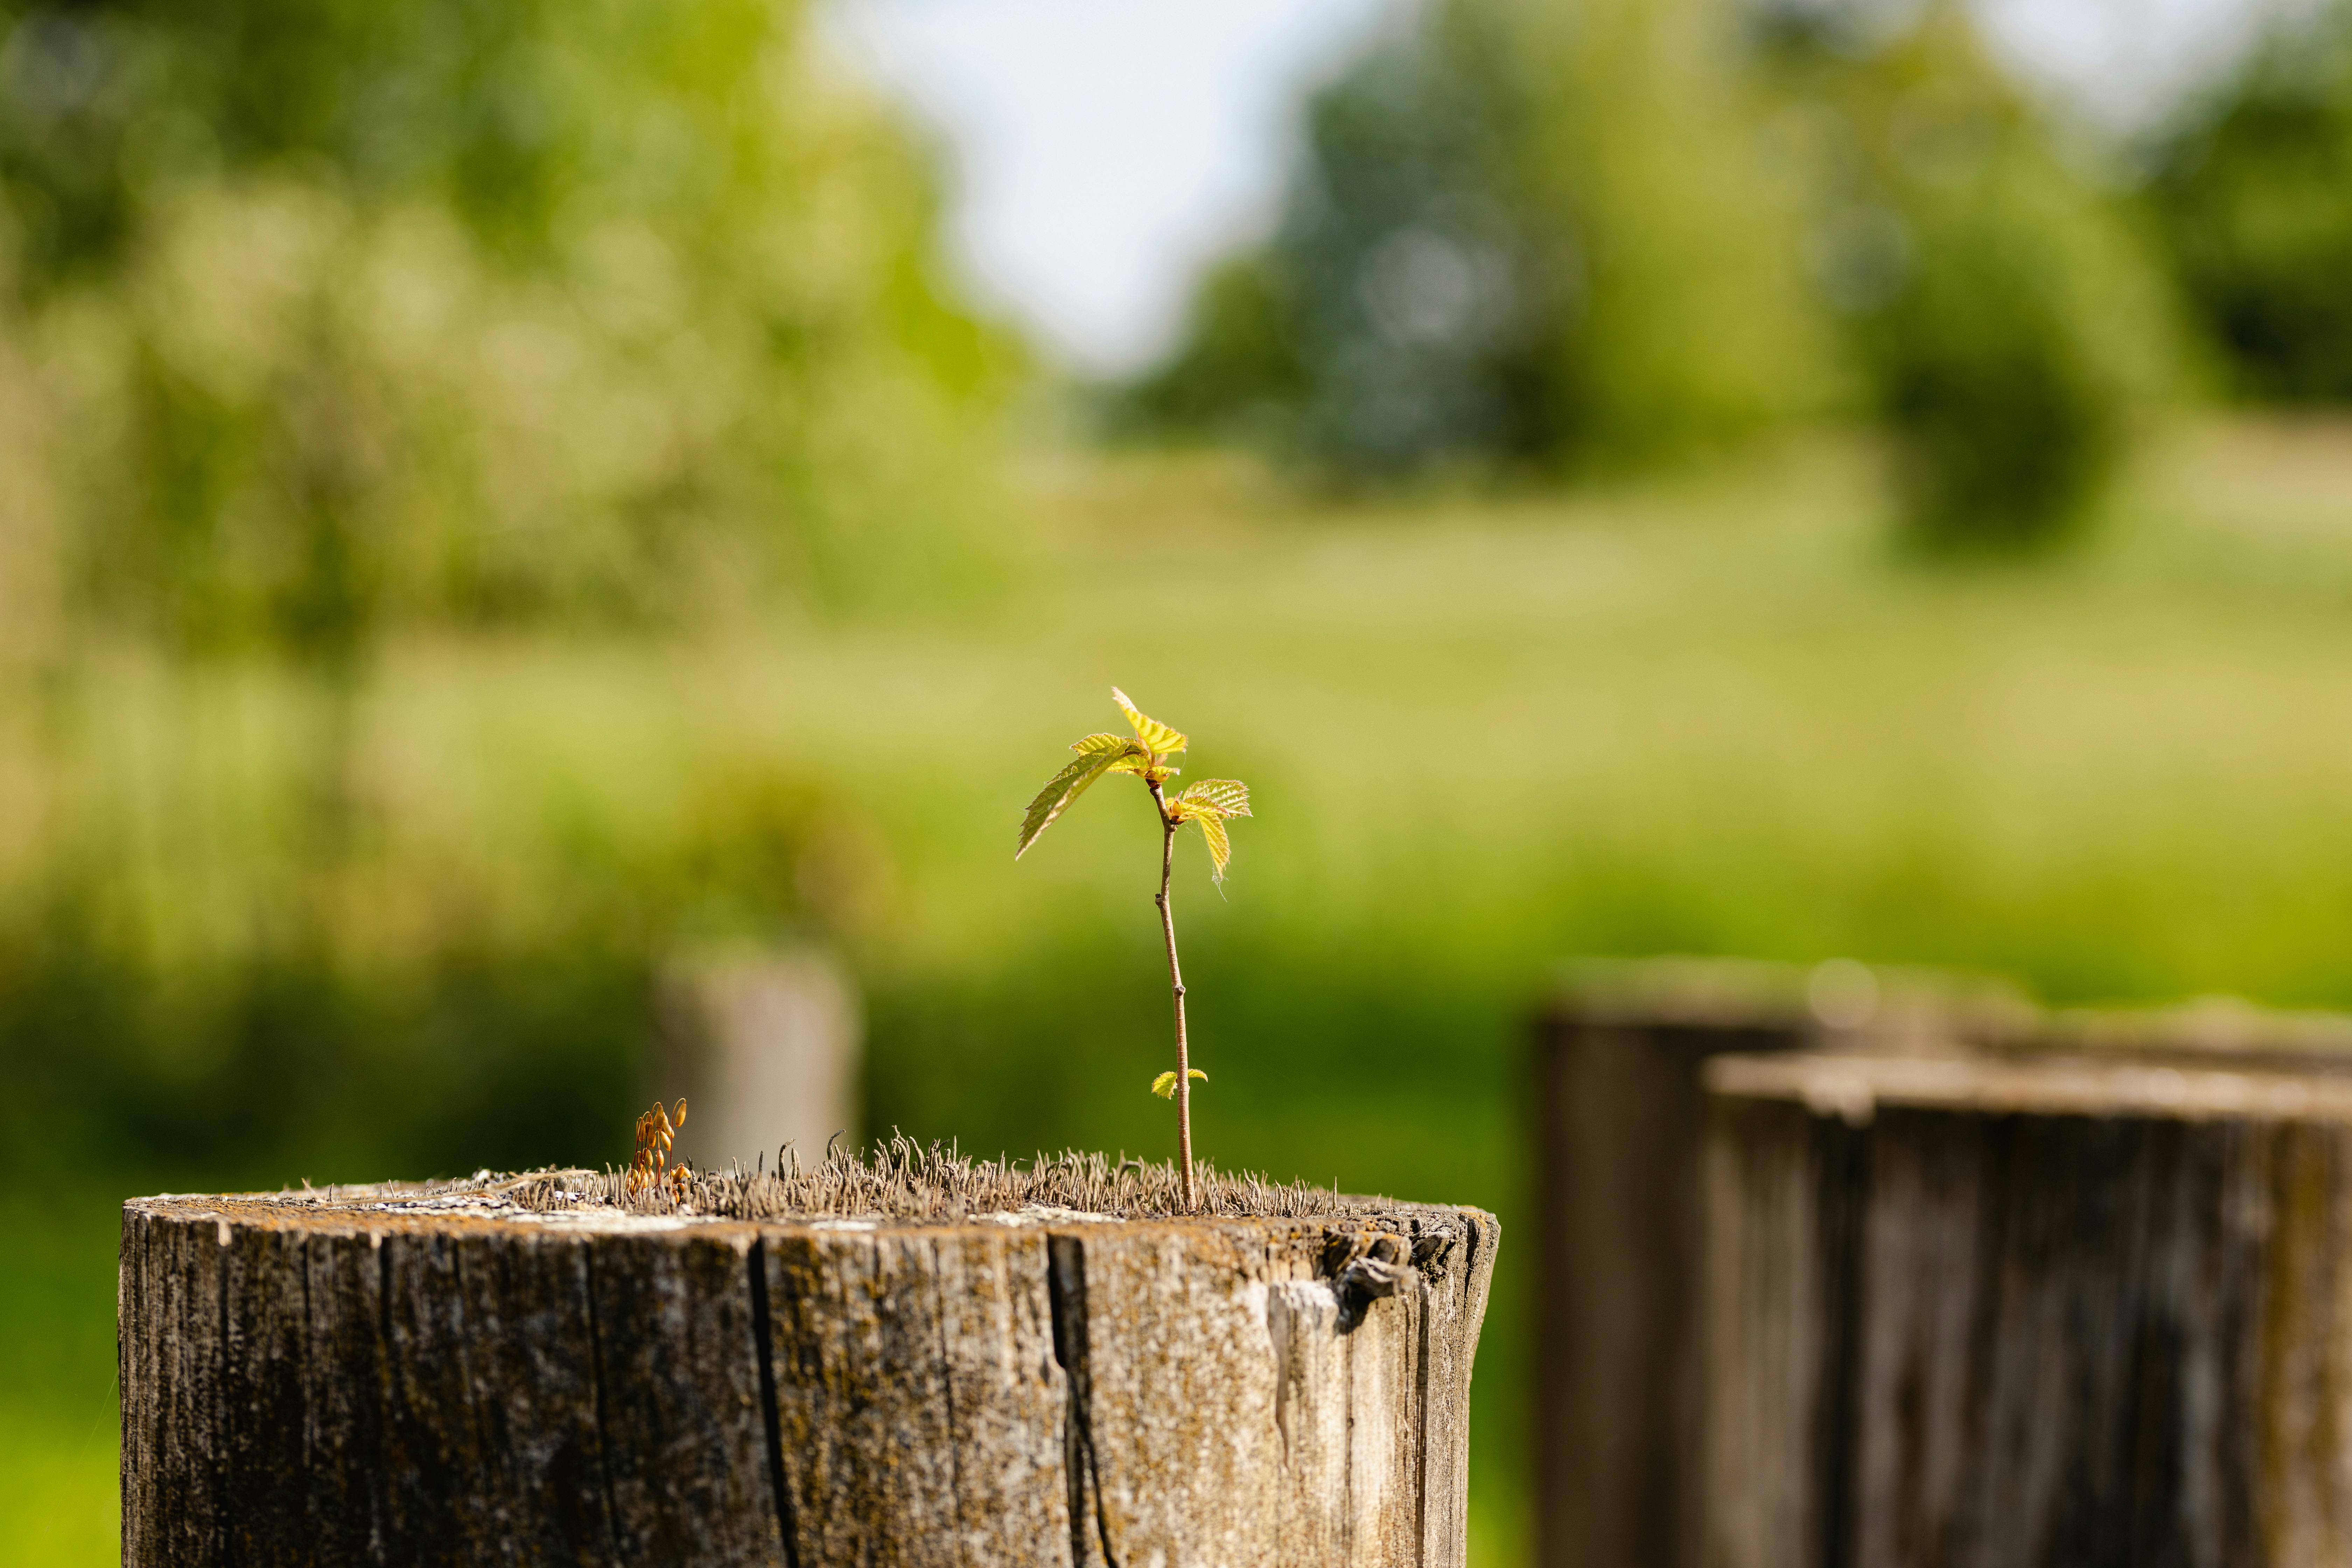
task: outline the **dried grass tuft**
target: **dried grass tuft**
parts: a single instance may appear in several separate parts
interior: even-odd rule
[[[1188,1212],[1181,1175],[1172,1165],[1073,1151],[1029,1161],[976,1160],[950,1146],[895,1135],[864,1152],[832,1150],[820,1163],[803,1168],[790,1146],[779,1151],[782,1169],[674,1171],[672,1183],[657,1186],[633,1184],[626,1171],[547,1170],[476,1183],[533,1212],[600,1207],[648,1215],[681,1214],[756,1220],[834,1216],[939,1221],[1039,1207],[1121,1218],[1171,1217],[1188,1214],[1228,1217],[1321,1217],[1381,1212],[1397,1206],[1386,1199],[1340,1194],[1335,1189],[1274,1182],[1254,1173],[1225,1173],[1198,1163],[1202,1202]]]

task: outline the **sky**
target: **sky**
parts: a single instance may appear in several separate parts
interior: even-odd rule
[[[1383,27],[1407,25],[1414,0],[835,0],[832,32],[859,67],[913,110],[942,143],[950,173],[955,261],[978,296],[1023,322],[1047,350],[1080,372],[1111,374],[1141,367],[1171,342],[1190,284],[1203,264],[1261,232],[1272,220],[1294,158],[1302,99]],[[2089,123],[2113,131],[2140,125],[2238,53],[2262,9],[2298,0],[1978,0],[1974,6],[1999,52]]]

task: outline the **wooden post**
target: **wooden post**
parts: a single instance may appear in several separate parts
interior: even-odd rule
[[[1948,1052],[2019,1032],[2032,1013],[2011,994],[1939,975],[1836,962],[1814,969],[1730,960],[1592,961],[1570,966],[1537,1026],[1535,1104],[1538,1244],[1536,1311],[1538,1560],[1546,1568],[1687,1568],[1697,1561],[1699,1408],[1697,1314],[1703,1065],[1718,1055],[1870,1046],[1921,1053]]]
[[[687,1097],[690,1112],[675,1152],[705,1170],[778,1162],[780,1146],[789,1142],[803,1165],[819,1162],[837,1131],[854,1147],[861,1138],[857,1110],[860,1021],[856,993],[838,963],[819,950],[727,949],[680,959],[668,966],[662,979],[660,1070],[650,1092],[660,1098]]]
[[[1785,1056],[1719,1058],[1710,1065],[1706,1185],[1706,1486],[1704,1560],[1710,1568],[1782,1568],[1854,1563],[1978,1568],[2021,1563],[2302,1564],[2341,1562],[2352,1513],[2352,1074],[2075,1058],[1946,1060]]]
[[[486,1190],[343,1189],[334,1194],[149,1198],[125,1205],[121,1291],[124,1563],[133,1565],[348,1563],[980,1564],[1459,1565],[1464,1561],[1468,1384],[1498,1230],[1479,1211],[1355,1201],[1333,1217],[1126,1219],[1037,1207],[929,1223],[845,1217],[754,1222],[581,1208],[532,1213]]]

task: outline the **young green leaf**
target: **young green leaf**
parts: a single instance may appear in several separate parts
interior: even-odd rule
[[[1135,737],[1110,732],[1101,732],[1084,737],[1071,744],[1071,751],[1084,753],[1140,753],[1142,748]]]
[[[1190,818],[1199,826],[1212,858],[1213,880],[1222,883],[1231,855],[1230,840],[1224,819],[1213,811],[1202,813]]]
[[[1152,1081],[1151,1091],[1162,1099],[1173,1099],[1176,1074],[1172,1068],[1162,1072]],[[1206,1081],[1208,1076],[1200,1068],[1192,1068],[1187,1072],[1190,1079]]]
[[[1026,809],[1014,858],[1018,859],[1053,821],[1090,784],[1123,760],[1121,753],[1107,752],[1085,752],[1051,778]]]
[[[1133,727],[1139,740],[1156,755],[1164,756],[1185,750],[1189,741],[1184,734],[1141,713],[1121,689],[1114,687],[1112,692],[1116,701]]]
[[[1181,771],[1163,766],[1154,766],[1139,742],[1130,739],[1127,742],[1135,751],[1120,756],[1111,765],[1109,772],[1142,775],[1154,782],[1162,782],[1171,775]]]
[[[1240,781],[1230,779],[1209,779],[1198,781],[1187,786],[1177,798],[1181,801],[1197,802],[1212,807],[1225,817],[1251,816],[1247,786]]]

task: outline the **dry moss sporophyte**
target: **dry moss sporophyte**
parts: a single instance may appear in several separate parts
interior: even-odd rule
[[[1140,712],[1121,690],[1113,687],[1112,697],[1129,723],[1133,734],[1105,732],[1085,736],[1070,745],[1077,757],[1049,780],[1029,805],[1021,825],[1016,861],[1088,785],[1110,773],[1132,774],[1143,782],[1162,830],[1161,867],[1156,901],[1164,939],[1173,1005],[1176,1064],[1152,1081],[1152,1092],[1173,1100],[1177,1110],[1180,1160],[1187,1208],[1197,1207],[1190,1106],[1191,1082],[1206,1079],[1205,1073],[1191,1065],[1185,1015],[1185,989],[1179,963],[1170,896],[1174,842],[1181,827],[1196,826],[1209,850],[1214,878],[1222,884],[1231,854],[1228,820],[1251,815],[1247,787],[1236,779],[1197,780],[1171,795],[1166,786],[1181,772],[1171,761],[1187,749],[1188,736]]]

